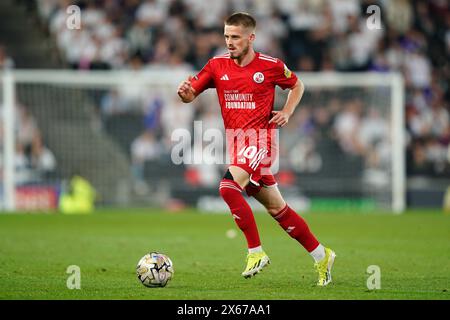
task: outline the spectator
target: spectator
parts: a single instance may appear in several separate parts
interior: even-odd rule
[[[146,194],[149,189],[148,185],[145,181],[144,174],[144,166],[146,161],[156,160],[162,155],[163,149],[152,131],[148,130],[144,132],[134,140],[131,146],[132,167],[132,171],[134,179],[134,187],[135,191],[139,194]]]
[[[361,120],[361,105],[360,101],[352,100],[354,101],[348,101],[345,106],[343,112],[338,115],[334,126],[339,142],[343,150],[349,154],[358,155],[361,150],[361,146],[358,140],[358,131],[360,130]]]
[[[16,124],[17,132],[17,140],[19,144],[27,148],[31,146],[36,136],[40,135],[39,130],[37,124],[35,120],[29,112],[24,106],[19,105],[17,109],[18,113],[17,126]]]
[[[30,165],[34,172],[36,176],[36,180],[41,182],[50,177],[54,172],[56,168],[56,160],[54,155],[43,143],[42,138],[40,134],[36,134],[33,139],[31,146],[31,149],[28,156],[29,156]]]
[[[388,26],[398,34],[403,34],[407,32],[412,27],[413,19],[413,11],[409,0],[397,0],[395,1],[383,1],[383,13],[386,14],[386,19]]]
[[[138,137],[134,140],[131,146],[132,162],[135,164],[142,164],[146,161],[153,160],[157,159],[161,154],[163,149],[162,149],[153,132],[149,130],[146,130]]]
[[[431,83],[431,65],[427,57],[423,54],[418,51],[414,51],[409,53],[405,60],[405,75],[408,82],[415,88],[419,88],[424,89],[429,87]]]
[[[129,53],[131,56],[138,55],[144,60],[148,60],[151,54],[152,45],[154,38],[154,31],[150,28],[148,28],[146,23],[138,20],[133,25],[130,30],[126,34],[126,39],[129,45]]]
[[[101,114],[104,115],[108,116],[120,114],[129,111],[129,109],[126,104],[121,98],[117,89],[115,89],[110,91],[102,97],[100,102]]]
[[[14,68],[14,62],[12,58],[7,55],[5,47],[0,44],[0,71],[4,71],[5,70]]]
[[[194,112],[193,106],[191,104],[187,105],[183,104],[177,96],[172,96],[170,100],[165,105],[162,109],[161,116],[161,123],[165,124],[163,128],[163,140],[165,145],[169,150],[172,143],[171,139],[172,133],[176,130],[188,130],[190,133],[193,120]]]

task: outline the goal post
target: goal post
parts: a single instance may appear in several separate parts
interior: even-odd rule
[[[133,167],[131,154],[132,142],[146,129],[147,124],[138,129],[149,105],[154,109],[158,107],[159,100],[163,110],[175,102],[177,85],[192,72],[168,70],[124,71],[21,70],[1,72],[1,92],[3,108],[2,179],[2,210],[13,211],[19,207],[16,199],[18,179],[15,173],[17,128],[16,102],[26,107],[36,119],[45,140],[55,154],[58,170],[51,183],[68,180],[75,172],[84,170],[96,186],[105,205],[134,206],[138,201],[133,187],[136,173],[146,169]],[[331,197],[353,194],[373,200],[377,207],[400,214],[405,208],[406,171],[405,164],[404,85],[402,76],[397,73],[346,73],[324,72],[320,73],[297,73],[298,77],[305,83],[305,96],[290,122],[294,127],[292,133],[284,135],[285,127],[280,132],[285,140],[292,142],[292,149],[281,155],[283,159],[281,169],[295,172],[298,178],[294,186],[308,197]],[[184,190],[177,184],[184,178],[177,175],[186,173],[177,172],[164,155],[152,159],[162,167],[154,173],[162,176],[157,198],[163,202],[170,198],[171,189],[192,192],[192,186],[186,186]],[[129,103],[128,110],[116,115],[104,115],[100,105],[112,93],[138,99]],[[348,129],[352,126],[362,128],[371,110],[387,125],[384,129],[376,127],[376,121],[369,123],[366,132],[371,138],[365,141],[366,146],[352,145],[356,130],[352,134]],[[214,115],[220,119],[219,107],[213,89],[200,96],[208,101],[198,102],[204,107],[187,107],[186,117],[193,119],[194,114],[209,108],[216,110]],[[321,116],[318,109],[333,120],[324,132],[316,125]],[[275,108],[280,108],[287,92],[277,90]],[[346,163],[346,159],[356,160],[354,170],[357,174],[352,177],[352,163]],[[133,121],[126,125],[129,113],[137,115]],[[387,130],[386,140],[380,141],[381,130]],[[308,168],[302,162],[304,158],[311,162]],[[171,127],[183,126],[178,123],[169,123]],[[168,138],[162,132],[157,138]],[[144,177],[144,182],[150,183],[148,175]],[[300,115],[303,106],[308,110]],[[304,123],[304,115],[311,123]],[[311,157],[311,153],[317,154],[317,158]],[[163,127],[168,124],[161,122]]]
[[[15,158],[15,124],[14,126],[15,118],[15,81],[13,73],[10,71],[5,71],[2,78],[3,92],[3,121],[2,125],[3,129],[3,162],[3,189],[4,209],[7,211],[14,211],[15,207],[15,168],[14,164]]]

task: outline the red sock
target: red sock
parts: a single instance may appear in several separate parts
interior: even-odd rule
[[[232,180],[227,179],[223,179],[220,184],[219,188],[220,194],[229,207],[235,221],[238,226],[243,232],[247,240],[248,248],[254,248],[260,246],[261,244],[257,227],[252,210],[242,195],[242,189],[237,183]]]
[[[319,244],[319,243],[315,237],[311,232],[305,220],[301,217],[287,205],[274,217],[278,221],[279,225],[293,238],[295,239],[309,252],[313,251]]]

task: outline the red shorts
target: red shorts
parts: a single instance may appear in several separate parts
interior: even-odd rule
[[[250,181],[245,190],[248,196],[252,196],[256,194],[264,187],[268,187],[277,185],[275,178],[270,170],[272,163],[271,155],[270,151],[261,150],[256,152],[251,153],[247,153],[245,157],[237,155],[233,157],[231,165],[239,167],[246,171],[250,176]],[[250,154],[252,157],[247,156]]]
[[[263,187],[270,187],[278,185],[275,179],[275,178],[272,174],[268,175],[264,175],[256,176],[254,174],[250,175],[250,180],[249,184],[244,188],[246,192],[249,197],[253,196],[258,193]]]

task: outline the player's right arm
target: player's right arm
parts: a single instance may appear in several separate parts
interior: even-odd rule
[[[181,83],[178,88],[177,92],[179,96],[184,103],[188,103],[193,101],[196,97],[206,89],[215,87],[213,74],[211,66],[211,61],[209,61],[197,75],[193,77],[189,76],[189,78]]]
[[[191,80],[193,79],[190,75],[188,79],[183,81],[179,86],[177,92],[183,103],[189,103],[191,102],[196,98],[197,94],[196,90],[192,87]]]

